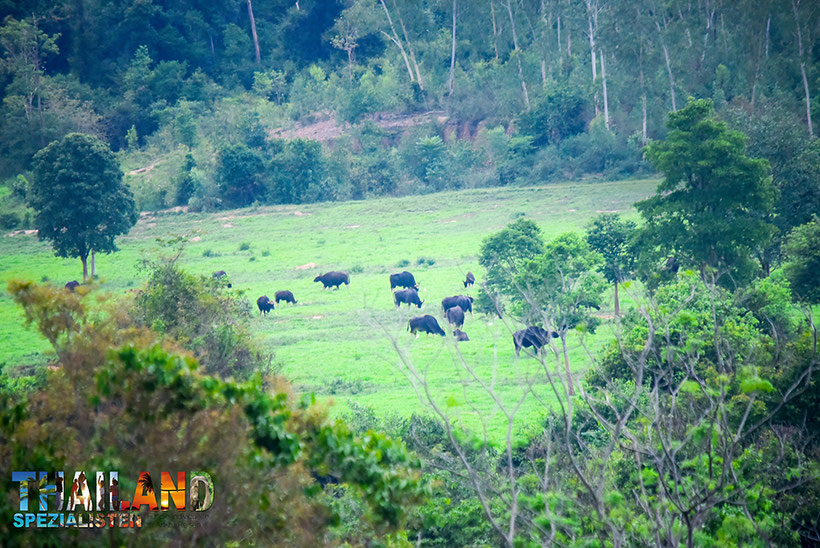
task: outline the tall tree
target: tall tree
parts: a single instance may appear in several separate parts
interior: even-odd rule
[[[630,243],[637,226],[633,221],[621,219],[617,214],[602,214],[594,219],[587,228],[587,242],[593,250],[601,254],[604,259],[602,272],[607,281],[614,285],[614,314],[617,318],[620,314],[619,303],[619,285],[624,281],[630,278],[634,267],[636,251]]]
[[[728,129],[726,123],[716,121],[712,101],[692,99],[684,109],[670,114],[667,124],[670,131],[665,140],[651,143],[646,150],[647,159],[665,176],[655,195],[635,205],[647,223],[641,230],[644,244],[675,255],[680,262],[698,267],[704,275],[711,269],[717,278],[725,274],[749,276],[749,261],[754,249],[764,246],[773,234],[775,228],[764,220],[773,207],[775,194],[766,160],[749,158],[745,151],[746,136],[741,132]]]
[[[34,173],[29,201],[31,206],[36,212],[34,222],[40,240],[50,240],[57,255],[61,257],[78,257],[82,261],[84,282],[88,279],[87,259],[91,252],[110,253],[117,250],[114,238],[128,232],[137,220],[135,204],[130,191],[123,183],[118,161],[107,145],[97,137],[75,133],[52,143],[34,156]]]

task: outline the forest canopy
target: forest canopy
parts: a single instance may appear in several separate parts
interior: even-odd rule
[[[807,178],[812,156],[804,150],[818,114],[818,9],[806,0],[746,1],[728,3],[576,0],[513,1],[273,0],[212,4],[135,0],[7,2],[0,6],[0,177],[23,193],[34,153],[72,131],[103,137],[118,154],[140,210],[183,205],[199,210],[259,203],[295,203],[591,177],[615,179],[653,172],[640,153],[643,145],[666,134],[665,114],[683,108],[689,96],[712,99],[719,117],[751,134],[751,146],[770,162],[782,162],[783,185],[790,188]],[[32,225],[20,200],[6,199],[5,228]],[[282,169],[312,172],[293,187],[277,175]],[[242,179],[227,185],[221,176],[228,162],[236,164]],[[273,137],[316,139],[323,145],[288,145]],[[781,132],[766,131],[775,122]]]

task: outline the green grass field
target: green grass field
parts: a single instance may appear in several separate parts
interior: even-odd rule
[[[141,256],[156,250],[156,238],[188,237],[190,241],[180,262],[189,272],[208,275],[217,270],[227,271],[235,288],[246,289],[249,302],[280,289],[292,290],[299,304],[283,305],[269,316],[250,319],[262,345],[272,350],[283,374],[301,391],[314,391],[319,399],[336,401],[335,412],[344,412],[346,399],[374,407],[378,413],[407,415],[423,408],[402,370],[390,337],[428,374],[428,382],[438,401],[473,430],[482,427],[477,413],[483,414],[492,438],[502,434],[505,423],[483,391],[456,363],[456,350],[452,337],[413,337],[406,331],[407,319],[420,313],[416,309],[395,311],[387,275],[406,269],[415,274],[425,304],[421,312],[441,317],[440,302],[443,297],[465,292],[461,281],[471,269],[480,281],[482,273],[475,259],[482,239],[522,215],[538,223],[547,238],[583,227],[598,212],[617,212],[634,217],[633,202],[652,194],[658,182],[646,180],[607,183],[568,183],[540,187],[484,189],[353,202],[255,208],[208,214],[146,214],[128,236],[119,240],[120,253],[96,258],[101,290],[119,293],[144,282],[136,267]],[[475,314],[467,318],[464,329],[472,340],[458,346],[467,361],[511,403],[520,393],[518,379],[535,373],[535,359],[515,359],[509,330],[521,328]],[[81,277],[80,261],[56,258],[48,245],[29,234],[0,238],[0,281],[20,278],[61,284]],[[22,315],[5,292],[0,297],[0,362],[6,375],[21,375],[47,360],[47,344],[35,331],[22,326]],[[352,284],[337,291],[324,291],[312,278],[328,270],[349,270]],[[581,373],[589,359],[575,339],[571,356],[575,370]],[[521,419],[538,417],[544,407],[531,398],[521,410]],[[594,349],[609,335],[606,325],[589,342]],[[418,266],[419,258],[432,259]]]

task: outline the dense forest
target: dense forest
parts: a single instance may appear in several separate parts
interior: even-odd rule
[[[433,546],[820,546],[820,366],[816,314],[820,301],[820,120],[820,6],[807,0],[426,0],[262,0],[227,3],[144,0],[0,1],[0,227],[14,236],[0,241],[9,263],[0,266],[5,287],[0,305],[47,342],[48,351],[0,359],[0,538],[10,546],[78,544]],[[205,470],[219,482],[213,508],[187,523],[139,508],[146,520],[142,529],[40,531],[11,526],[9,519],[21,505],[13,470],[155,470]],[[484,226],[458,249],[430,211],[412,211],[429,232],[396,225],[375,235],[341,212],[291,256],[268,235],[340,202],[435,194],[440,206],[489,186],[540,193],[562,181],[586,181],[570,192],[647,176],[656,190],[618,213],[595,202],[580,213],[558,200],[553,211],[534,211],[556,227],[528,219],[528,197],[521,197],[496,230]],[[384,341],[397,376],[424,411],[393,414],[352,402],[336,412],[286,379],[276,354],[286,345],[306,348],[310,338],[339,345],[349,340],[364,368],[388,367],[372,349]],[[456,340],[432,290],[407,287],[411,300],[443,322],[437,337],[413,339],[399,301],[366,302],[349,317],[346,290],[307,289],[324,249],[344,244],[351,250],[344,285],[387,284],[387,273],[410,268],[424,273],[423,287],[451,288],[456,270],[468,263],[476,275],[455,283],[469,338]],[[264,228],[231,251],[187,251],[204,238],[234,242],[229,232],[165,234],[148,249],[146,226],[176,215],[227,230],[240,223],[225,210],[253,211]],[[260,279],[271,288],[277,275],[303,290],[274,325],[249,288]],[[141,230],[127,242],[139,262],[116,280],[95,275],[94,253],[115,253],[117,238]],[[438,257],[371,259],[418,233],[436,240]],[[83,261],[83,283],[58,281],[37,236],[63,258]],[[345,356],[301,353],[298,366],[323,370]],[[216,255],[230,274],[192,271]],[[52,493],[55,487],[32,478],[25,483],[32,494]],[[122,495],[154,491],[124,477]],[[353,381],[328,376],[326,386],[353,392]],[[266,206],[308,203],[314,212],[289,211]],[[444,368],[456,371],[452,388],[438,385]],[[19,279],[27,262],[36,265],[36,281]]]
[[[2,7],[0,95],[3,99],[0,129],[0,174],[12,190],[2,222],[7,228],[31,224],[22,209],[13,210],[14,196],[22,197],[34,153],[71,131],[98,135],[118,151],[141,210],[189,204],[195,210],[242,206],[254,203],[300,203],[586,177],[619,178],[652,171],[642,158],[641,146],[665,134],[665,113],[683,108],[689,96],[712,99],[720,116],[750,134],[752,151],[783,167],[805,151],[818,111],[818,8],[806,0],[727,2],[682,0],[619,2],[584,0],[409,2],[402,0],[201,3],[144,1],[5,2]],[[322,119],[341,129],[332,138],[319,134],[322,146],[297,130]],[[396,125],[381,123],[384,117],[399,118]],[[156,177],[140,177],[155,168]]]

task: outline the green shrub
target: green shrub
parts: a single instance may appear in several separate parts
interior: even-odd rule
[[[0,213],[0,228],[5,229],[14,229],[18,227],[20,223],[20,219],[16,214],[12,213]]]

